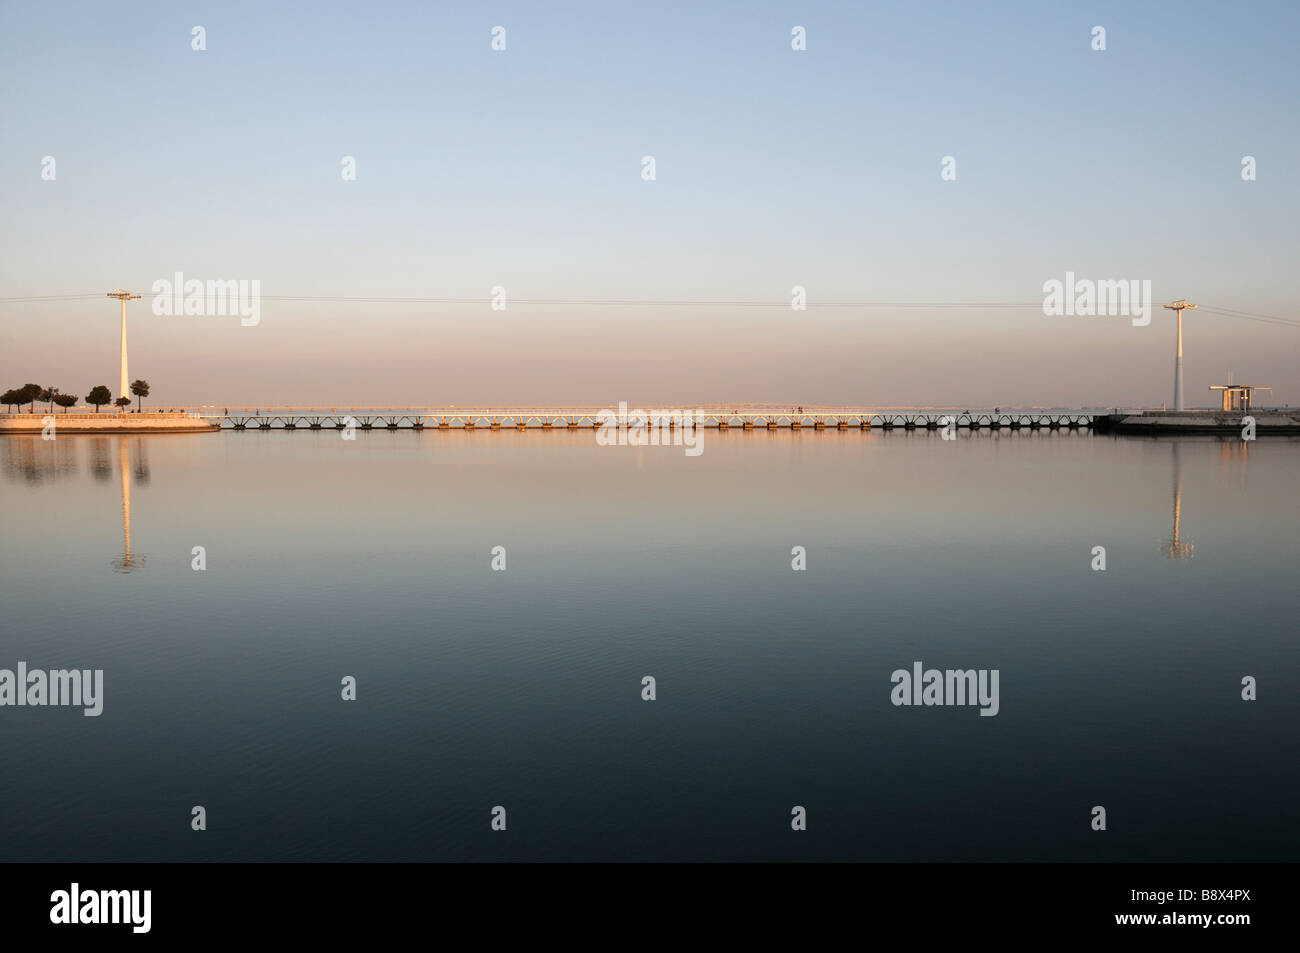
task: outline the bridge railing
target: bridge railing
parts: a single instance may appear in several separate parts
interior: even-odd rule
[[[222,413],[199,414],[203,418],[240,427],[304,427],[344,426],[350,419],[369,430],[377,423],[389,428],[437,426],[475,427],[485,422],[492,427],[508,425],[525,428],[584,426],[614,422],[621,426],[679,426],[686,423],[706,427],[761,426],[785,428],[828,427],[936,428],[950,424],[965,429],[1092,427],[1095,415],[1085,412],[906,410],[851,408],[771,408],[767,409],[687,408],[630,408],[625,412],[604,408],[449,408],[334,408],[224,408]]]

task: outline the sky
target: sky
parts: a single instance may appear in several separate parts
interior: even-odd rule
[[[1171,312],[1157,309],[1145,328],[1121,316],[1044,316],[1043,283],[1053,279],[1150,280],[1153,297],[1300,320],[1294,278],[1300,219],[1300,72],[1293,61],[1300,11],[1295,3],[566,3],[0,3],[0,298],[95,294],[96,298],[0,303],[0,388],[34,381],[83,395],[98,383],[117,389],[119,304],[101,295],[119,286],[146,295],[129,306],[130,376],[148,379],[157,404],[635,405],[758,402],[884,406],[1157,406],[1172,401],[1174,333]],[[1300,328],[1192,311],[1185,320],[1187,404],[1212,404],[1208,386],[1230,380],[1274,386],[1267,403],[1300,405]],[[258,280],[263,298],[255,327],[228,316],[157,316],[150,307],[153,282],[181,273],[194,280]],[[468,304],[283,300],[322,297],[470,299]],[[807,288],[808,310],[787,308],[793,286]],[[1256,180],[1242,180],[1242,157],[1255,157]],[[791,49],[793,27],[806,28],[806,50]],[[492,50],[493,27],[505,27],[506,50]],[[764,301],[769,307],[720,307],[715,301]],[[1106,50],[1093,50],[1093,27],[1105,27]],[[949,306],[975,302],[1018,304],[984,310]],[[490,307],[494,287],[505,288],[505,311]],[[655,157],[655,179],[643,179],[643,156]],[[355,157],[356,179],[343,178],[343,157]],[[955,179],[941,177],[944,156],[955,159]]]

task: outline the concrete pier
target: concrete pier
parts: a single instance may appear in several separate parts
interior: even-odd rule
[[[178,412],[104,413],[73,412],[69,413],[0,413],[0,434],[40,434],[51,420],[57,433],[77,434],[82,433],[104,434],[115,433],[194,433],[215,432],[221,429],[218,422],[198,415]]]
[[[1300,434],[1300,409],[1292,411],[1253,411],[1247,415],[1214,410],[1122,412],[1098,416],[1093,424],[1098,433],[1140,434],[1154,435],[1199,434],[1220,434],[1240,436],[1246,426],[1246,416],[1254,419],[1256,436]]]

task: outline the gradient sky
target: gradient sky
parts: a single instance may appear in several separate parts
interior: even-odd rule
[[[236,318],[154,317],[147,298],[131,306],[131,376],[150,380],[155,404],[455,404],[763,401],[897,405],[1153,405],[1172,400],[1173,321],[1162,311],[1143,329],[1122,318],[1048,318],[1036,310],[817,310],[817,301],[1038,302],[1048,278],[1151,279],[1154,296],[1298,318],[1295,271],[1300,210],[1300,73],[1294,62],[1300,10],[1294,3],[879,3],[611,4],[605,3],[5,3],[0,45],[0,297],[144,291],[158,278],[259,279],[264,296],[351,295],[483,298],[480,306],[263,302],[260,326],[242,328]],[[116,388],[118,304],[107,299],[0,306],[0,387],[39,381],[84,395],[95,383]],[[1210,404],[1207,386],[1228,379],[1274,385],[1272,402],[1300,404],[1300,330],[1194,312],[1187,320],[1187,403]],[[491,311],[490,288],[505,285],[510,298],[786,299],[793,284],[807,286],[811,310],[522,305]],[[793,25],[807,27],[808,51],[789,49]],[[641,181],[641,156],[656,157],[658,181]],[[507,52],[489,49],[494,25],[507,27]],[[1242,156],[1257,158],[1258,181],[1241,181]],[[1090,50],[1092,26],[1106,26],[1107,51]],[[956,157],[957,181],[940,181],[942,156]],[[207,51],[190,49],[192,26],[206,27]],[[357,181],[341,179],[342,156],[357,157]],[[57,180],[41,181],[44,155],[56,157]]]

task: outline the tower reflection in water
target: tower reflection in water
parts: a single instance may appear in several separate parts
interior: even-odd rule
[[[124,551],[121,556],[111,561],[115,571],[124,573],[131,572],[143,567],[145,563],[145,556],[132,553],[131,538],[131,497],[132,469],[129,465],[128,455],[127,438],[119,436],[117,451],[121,488],[121,497]],[[146,453],[143,441],[137,438],[135,442],[136,455],[135,478],[143,484],[148,483],[148,466]]]
[[[1173,505],[1172,534],[1162,547],[1162,551],[1167,558],[1177,560],[1189,560],[1195,558],[1195,544],[1182,536],[1183,463],[1180,454],[1180,443],[1185,441],[1173,441],[1171,446],[1173,477]],[[1251,442],[1237,439],[1223,439],[1218,441],[1221,461],[1224,465],[1237,465],[1236,479],[1244,485],[1246,466],[1249,460]]]
[[[133,551],[131,533],[131,504],[132,484],[145,487],[151,480],[146,438],[122,436],[81,438],[76,437],[47,440],[25,436],[8,436],[1,441],[5,478],[21,480],[31,486],[37,486],[74,477],[78,472],[78,458],[84,449],[88,474],[96,483],[109,483],[115,462],[119,474],[123,546],[122,553],[111,560],[112,569],[119,572],[131,572],[144,566],[146,557]]]
[[[1178,442],[1172,442],[1173,477],[1173,521],[1172,536],[1165,542],[1163,552],[1169,559],[1193,559],[1195,544],[1181,539],[1181,513],[1183,482],[1183,471]]]

